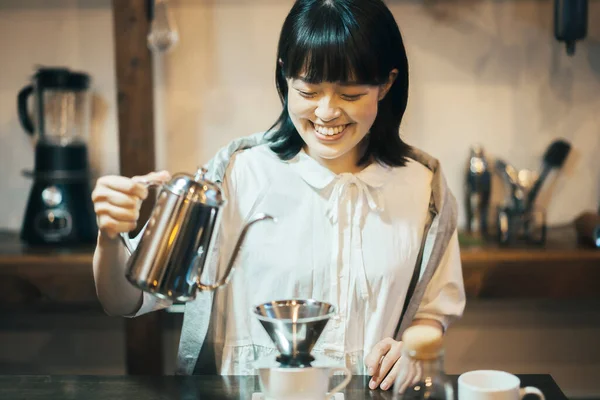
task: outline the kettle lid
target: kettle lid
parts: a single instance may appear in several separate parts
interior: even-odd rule
[[[165,186],[168,190],[177,195],[186,197],[186,199],[195,203],[199,203],[214,207],[220,207],[224,205],[225,201],[220,188],[217,184],[206,179],[205,176],[207,170],[203,168],[199,168],[194,177],[184,173],[175,174],[169,182]]]

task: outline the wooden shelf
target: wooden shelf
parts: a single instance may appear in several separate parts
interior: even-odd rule
[[[463,265],[463,274],[468,298],[544,298],[577,299],[600,298],[600,250],[583,247],[576,242],[574,230],[567,228],[549,230],[547,245],[541,247],[503,248],[494,243],[474,243],[471,239],[461,241],[461,257]],[[15,232],[0,232],[0,308],[79,308],[101,309],[95,293],[92,269],[93,246],[74,249],[30,248],[23,245]]]
[[[568,225],[549,229],[546,243],[542,246],[521,244],[509,247],[503,247],[492,240],[484,242],[470,237],[463,232],[459,236],[461,243],[461,257],[463,264],[467,264],[493,261],[500,262],[535,262],[539,263],[561,261],[567,262],[582,261],[593,261],[600,262],[600,250],[580,244],[577,240],[575,230],[573,226]]]
[[[575,230],[571,225],[557,228],[549,229],[546,244],[540,247],[523,245],[509,248],[501,247],[496,243],[472,243],[472,239],[465,236],[461,248],[461,255],[466,292],[469,298],[546,298],[572,300],[593,299],[600,299],[600,250],[584,246],[577,242]]]
[[[53,309],[59,310],[84,309],[103,311],[97,299],[93,277],[92,267],[93,247],[88,246],[74,249],[59,249],[47,247],[28,247],[20,241],[16,232],[0,231],[0,310],[27,310],[31,311]]]

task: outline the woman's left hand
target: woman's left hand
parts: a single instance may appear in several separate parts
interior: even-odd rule
[[[365,359],[365,365],[368,369],[368,374],[372,377],[369,385],[370,389],[375,389],[380,386],[382,390],[387,390],[392,387],[400,369],[400,361],[402,345],[402,341],[396,341],[391,338],[387,338],[377,343]]]

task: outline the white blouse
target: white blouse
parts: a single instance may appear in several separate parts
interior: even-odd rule
[[[262,221],[252,226],[239,253],[235,271],[228,286],[216,292],[211,342],[216,343],[217,364],[222,375],[246,375],[255,373],[251,363],[264,356],[274,356],[277,352],[269,337],[251,311],[252,306],[277,299],[310,298],[333,303],[338,313],[328,324],[313,352],[326,355],[345,363],[356,374],[366,373],[363,360],[376,343],[385,338],[394,336],[421,244],[431,192],[432,172],[411,159],[405,167],[391,168],[375,163],[357,174],[334,174],[302,151],[290,161],[282,161],[264,144],[236,154],[232,159],[223,182],[223,189],[228,202],[222,213],[221,257],[217,276],[221,277],[244,221],[261,212],[273,215],[278,222]],[[449,317],[461,315],[465,299],[460,295],[463,284],[457,239],[455,235],[438,270],[431,280],[416,318],[434,318],[446,326]]]

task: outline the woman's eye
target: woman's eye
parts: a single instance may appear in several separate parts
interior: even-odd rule
[[[346,94],[342,94],[342,98],[348,101],[354,101],[358,100],[363,96],[362,94],[352,95]]]
[[[303,97],[308,98],[312,98],[317,94],[313,92],[308,92],[300,90],[297,89],[298,93]]]

